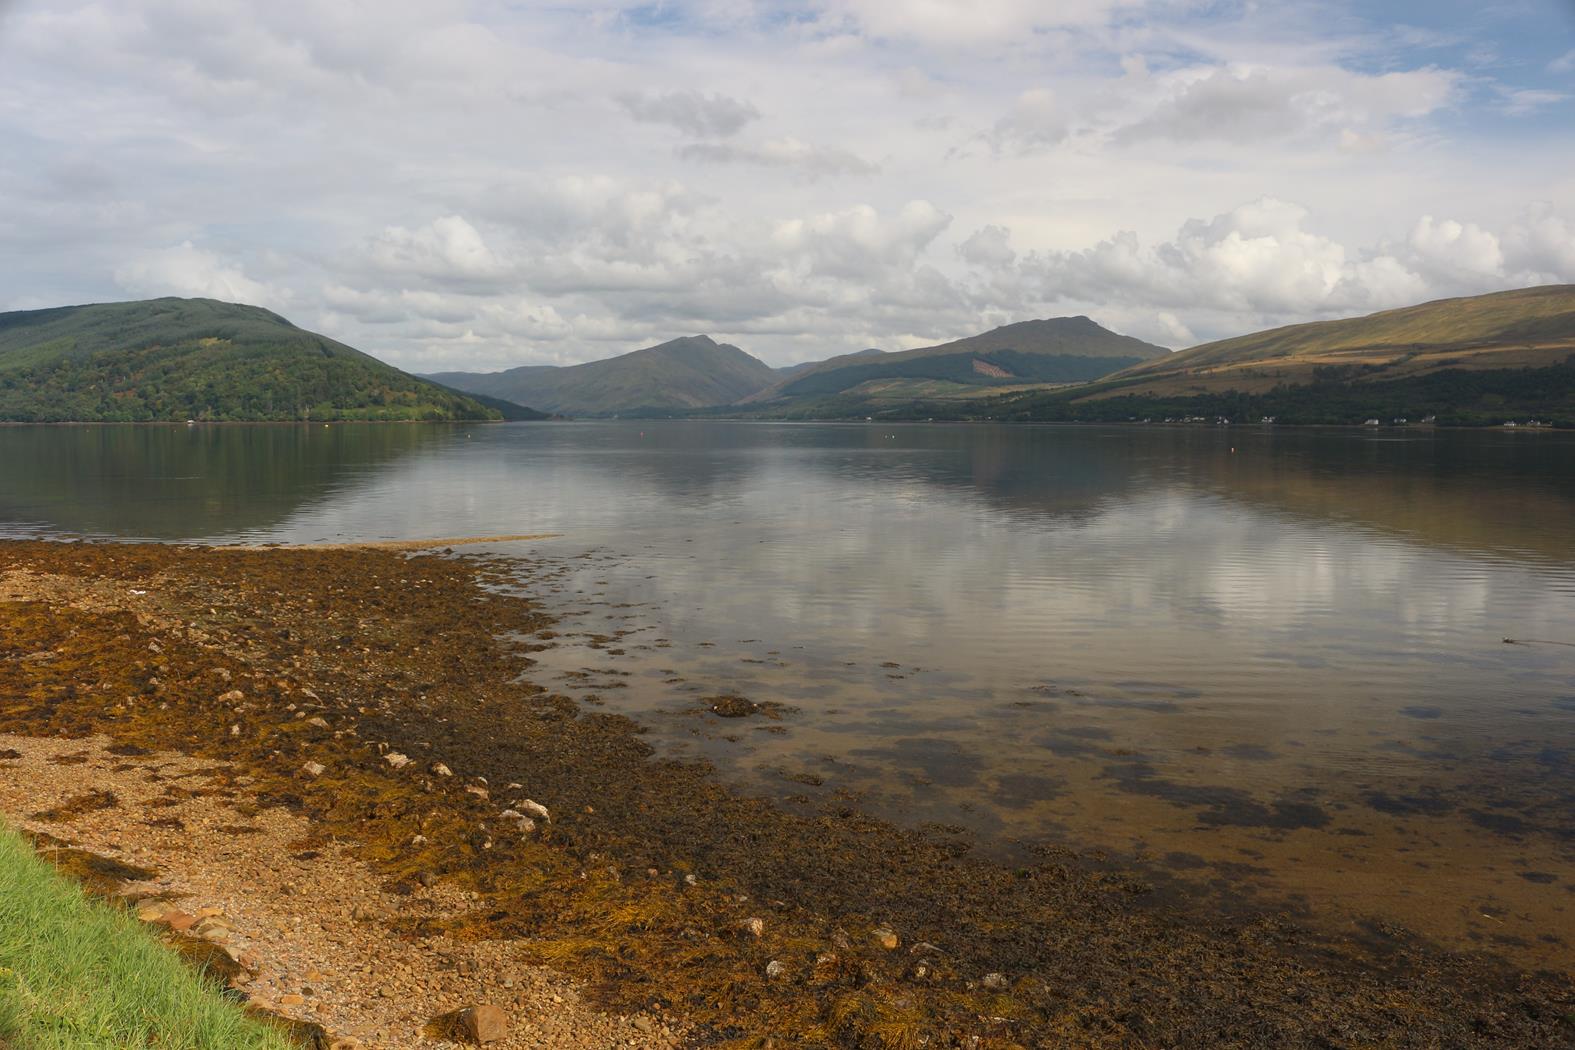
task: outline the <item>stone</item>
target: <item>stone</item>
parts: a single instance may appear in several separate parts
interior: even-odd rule
[[[175,909],[171,909],[163,914],[157,921],[171,929],[177,932],[184,932],[190,929],[196,922],[196,918],[188,913]]]
[[[504,1040],[508,1034],[507,1017],[501,1009],[489,1004],[476,1004],[459,1010],[454,1016],[454,1027],[458,1036],[468,1042],[478,1045]]]
[[[527,798],[519,801],[514,804],[515,809],[546,822],[551,822],[549,810],[543,805]]]
[[[316,727],[326,729],[330,728],[329,724],[323,717],[317,716],[307,720],[307,724]]]
[[[749,935],[757,939],[763,936],[764,930],[764,924],[763,920],[757,917],[751,917],[744,920],[741,924],[741,929]]]
[[[320,777],[326,771],[326,767],[320,763],[313,761],[307,761],[301,768],[301,772],[309,778],[315,778]]]
[[[888,926],[882,925],[873,930],[871,936],[873,941],[878,947],[888,951],[895,950],[899,944],[899,939],[896,933]]]
[[[468,785],[465,789],[466,792],[474,795],[481,799],[485,800],[489,798],[490,794],[487,788],[475,785]]]
[[[405,754],[391,751],[382,756],[385,761],[394,769],[401,769],[410,764],[411,760]]]
[[[769,979],[775,980],[781,977],[785,971],[785,967],[780,961],[773,959],[768,962],[765,967],[765,976]]]
[[[517,829],[525,835],[535,831],[536,827],[535,821],[513,809],[502,811],[500,818],[514,822]]]
[[[997,972],[987,973],[981,980],[981,983],[985,988],[996,991],[1001,991],[1005,990],[1009,987],[1009,983],[1004,974]]]
[[[244,700],[244,692],[238,690],[231,690],[222,694],[217,698],[220,703],[237,703]]]
[[[632,1024],[635,1029],[644,1034],[650,1034],[654,1032],[656,1028],[655,1022],[650,1018],[644,1015],[638,1015],[632,1019]]]
[[[146,922],[157,922],[167,914],[176,909],[166,901],[156,900],[145,900],[138,903],[136,913],[139,920]]]
[[[304,1005],[305,999],[303,995],[292,993],[287,993],[279,997],[278,1005],[287,1007]]]
[[[445,777],[451,777],[453,774],[449,767],[443,763],[439,762],[431,764],[430,771],[433,775]]]

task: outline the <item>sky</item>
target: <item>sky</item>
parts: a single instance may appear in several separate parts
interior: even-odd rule
[[[1227,0],[561,0],[0,0],[0,311],[177,294],[259,304],[414,372],[576,363],[703,332],[779,366],[859,349],[920,347],[1029,318],[1084,314],[1115,330],[1176,348],[1281,324],[1364,313],[1435,298],[1575,279],[1575,0],[1238,3]]]

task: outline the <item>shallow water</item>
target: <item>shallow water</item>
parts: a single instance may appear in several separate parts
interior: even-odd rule
[[[540,655],[539,681],[641,719],[663,751],[709,758],[734,782],[793,801],[843,790],[896,820],[954,825],[1005,854],[1041,842],[1136,856],[1201,893],[1292,902],[1322,924],[1396,921],[1453,946],[1493,948],[1525,964],[1575,965],[1575,504],[1575,436],[1547,433],[1114,428],[607,423],[469,427],[0,428],[0,527],[14,533],[283,542],[560,532],[560,539],[495,548],[529,555],[524,582],[563,617],[558,640]],[[780,718],[716,719],[702,699],[725,692],[791,706]]]

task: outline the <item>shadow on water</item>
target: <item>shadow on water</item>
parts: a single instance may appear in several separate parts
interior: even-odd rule
[[[182,541],[276,527],[307,505],[355,498],[344,490],[354,482],[396,467],[398,462],[419,451],[436,449],[465,435],[460,428],[416,425],[124,426],[0,426],[0,529]]]

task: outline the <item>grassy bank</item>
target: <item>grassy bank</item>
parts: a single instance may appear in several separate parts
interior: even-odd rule
[[[290,1045],[283,1036],[249,1018],[155,940],[125,911],[92,901],[33,852],[21,836],[0,825],[0,1044],[20,1050],[82,1050],[156,1046],[164,1050],[286,1050]]]

